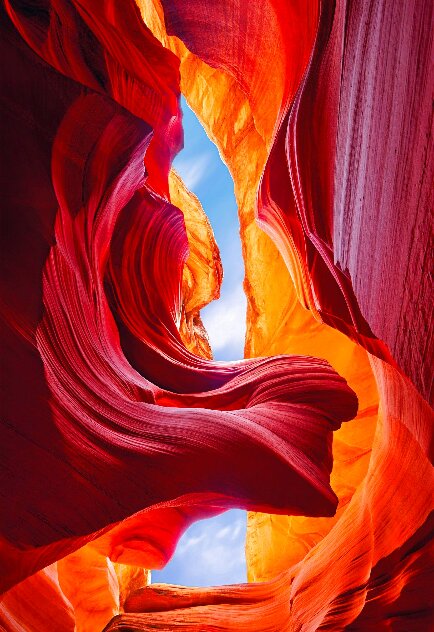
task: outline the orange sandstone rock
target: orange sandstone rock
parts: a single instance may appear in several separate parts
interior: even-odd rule
[[[248,299],[246,357],[292,353],[305,353],[326,358],[348,381],[359,397],[358,417],[335,434],[333,447],[334,465],[331,480],[340,502],[334,518],[309,518],[250,513],[246,549],[250,581],[268,581],[291,568],[286,578],[292,613],[287,622],[262,623],[250,621],[251,629],[290,630],[342,629],[353,621],[354,629],[406,629],[423,630],[429,619],[426,591],[413,588],[428,580],[429,566],[430,510],[432,506],[432,471],[429,464],[432,439],[432,412],[407,379],[386,363],[372,356],[342,333],[321,322],[304,265],[299,258],[297,248],[284,247],[285,263],[270,239],[259,229],[254,219],[255,195],[273,138],[273,122],[277,119],[274,95],[264,90],[259,105],[254,86],[242,84],[240,67],[229,68],[218,54],[208,56],[197,37],[192,53],[178,38],[166,34],[159,2],[140,2],[143,18],[163,43],[177,54],[181,61],[181,85],[187,100],[218,147],[233,176],[240,217],[242,245],[246,269],[245,288]],[[171,8],[165,5],[169,23],[191,42],[195,27],[183,14],[183,27],[176,23]],[[222,625],[222,629],[235,629],[243,608],[233,610],[234,622],[229,622],[222,606],[218,613],[213,611],[213,623]],[[198,625],[195,615],[185,614],[174,620],[173,628]],[[266,66],[270,77],[276,78],[281,70],[278,63]],[[408,624],[402,611],[405,603],[410,608]],[[337,12],[334,29],[342,16]],[[310,305],[310,313],[301,305]]]
[[[74,608],[60,588],[56,562],[18,584],[0,598],[0,629],[10,632],[47,632],[53,630],[64,632],[75,632],[75,623]]]
[[[200,310],[210,302],[218,298],[223,274],[218,247],[215,241],[212,228],[196,196],[187,189],[178,174],[172,168],[169,178],[169,189],[171,202],[182,210],[186,227],[189,249],[189,255],[184,267],[182,289],[183,308],[181,317],[180,330],[184,343],[188,349],[197,355],[211,359],[212,354],[207,335],[200,317]]]
[[[197,590],[171,586],[142,587],[148,576],[140,567],[163,564],[171,551],[160,551],[151,535],[166,533],[169,549],[189,521],[188,509],[167,507],[130,515],[113,528],[105,521],[100,537],[28,579],[8,591],[2,600],[1,622],[11,629],[47,629],[47,613],[34,608],[23,611],[20,603],[32,593],[50,601],[50,619],[59,630],[100,628],[114,615],[105,630],[119,629],[289,631],[327,629],[426,630],[431,616],[428,592],[432,551],[432,412],[421,395],[429,389],[427,308],[423,295],[427,230],[421,200],[427,202],[429,155],[425,138],[427,101],[424,81],[429,49],[427,29],[433,13],[412,3],[392,11],[385,3],[358,5],[309,2],[217,3],[139,0],[142,18],[158,39],[180,59],[181,89],[216,143],[234,178],[246,270],[245,288],[248,299],[246,357],[311,354],[327,360],[348,382],[359,398],[359,416],[335,434],[331,482],[340,502],[335,516],[327,518],[250,513],[246,549],[250,584]],[[200,206],[173,172],[167,188],[167,147],[172,121],[155,95],[165,91],[165,72],[170,65],[170,109],[176,119],[176,61],[144,31],[140,40],[137,14],[131,11],[132,56],[112,25],[123,17],[108,5],[94,22],[78,1],[79,15],[58,3],[79,34],[83,19],[104,27],[98,34],[109,48],[105,67],[89,73],[86,59],[59,45],[65,34],[53,24],[47,46],[39,35],[47,27],[42,10],[37,27],[8,1],[10,12],[37,53],[43,53],[59,75],[71,78],[66,88],[80,120],[95,120],[95,110],[76,98],[77,80],[94,93],[91,104],[101,102],[101,130],[105,125],[106,106],[116,118],[106,137],[96,134],[102,156],[117,157],[116,142],[131,157],[115,131],[139,123],[101,98],[101,72],[106,70],[111,99],[150,124],[135,157],[135,178],[142,187],[142,157],[152,130],[159,129],[144,160],[149,173],[144,200],[157,215],[154,194],[183,208],[190,252],[182,277],[182,296],[172,300],[170,313],[188,350],[209,358],[210,351],[198,312],[205,303],[217,296],[221,275],[217,248]],[[56,183],[66,203],[49,269],[53,332],[60,313],[56,302],[63,287],[56,274],[73,285],[69,263],[73,259],[81,273],[80,225],[69,207],[82,202],[65,184],[61,169]],[[141,434],[143,405],[178,407],[178,397],[153,385],[139,390],[137,372],[132,383],[118,379],[109,401],[123,388],[115,413],[132,409],[129,428]],[[120,286],[122,264],[133,273],[141,254],[127,217],[117,247],[126,235],[134,251],[112,261],[111,280],[122,308],[128,303],[122,292],[141,288]],[[141,52],[144,39],[156,65],[161,63],[154,99],[143,99],[143,84],[135,85],[135,63],[149,63]],[[219,406],[236,428],[251,421],[249,408],[237,421],[232,406],[237,379],[224,391],[225,378],[216,374],[223,384]],[[92,347],[81,327],[82,347],[89,346],[105,372],[104,389],[116,371],[106,361],[107,344]],[[403,170],[411,154],[410,133],[420,111],[423,130],[413,139],[418,161],[407,180]],[[186,393],[182,406],[206,409],[213,396]],[[283,489],[289,474],[271,481],[265,466],[266,510],[271,489]],[[131,319],[137,341],[141,334],[141,303],[132,301]],[[318,431],[314,414],[296,439],[301,446]],[[120,419],[103,418],[104,447]],[[281,410],[279,401],[272,404],[291,431],[291,403]],[[75,127],[71,119],[59,147],[70,147]],[[332,418],[339,398],[317,404]],[[394,207],[404,239],[399,251],[393,221]],[[243,483],[252,494],[259,487],[253,470]],[[273,386],[282,398],[290,387],[283,379]],[[122,357],[120,374],[131,376],[132,366]],[[137,437],[127,435],[120,451],[125,453]],[[143,348],[139,347],[131,365],[141,367]],[[177,370],[188,356],[178,345]],[[74,400],[64,379],[65,405]],[[259,434],[268,431],[265,406]],[[416,278],[415,296],[403,281]],[[382,108],[383,96],[374,86],[384,86],[388,105]],[[267,393],[260,390],[253,396],[268,404]],[[317,361],[318,377],[331,371]],[[112,237],[109,221],[100,243]],[[67,349],[76,349],[66,326]],[[416,222],[412,229],[406,221],[408,208]],[[178,380],[179,372],[168,376],[162,371],[158,378]],[[42,568],[36,553],[29,568]],[[83,302],[74,301],[74,309],[80,317]],[[92,534],[75,541],[77,547],[96,535]],[[391,70],[394,65],[405,68],[401,76]],[[321,454],[326,471],[331,455]],[[110,492],[121,480],[113,474]],[[309,502],[304,497],[298,501],[309,512]],[[85,293],[90,314],[93,295]],[[182,375],[188,386],[194,371]],[[107,190],[113,175],[106,167]],[[83,384],[91,383],[85,365]],[[56,338],[48,331],[45,347]],[[87,152],[80,146],[80,167]],[[106,495],[110,515],[117,514]],[[57,360],[54,345],[47,357]],[[16,548],[8,560],[21,558]],[[261,231],[256,218],[275,241]],[[45,533],[35,511],[34,522]],[[90,267],[101,286],[97,268]],[[61,374],[57,363],[51,377]]]
[[[378,395],[366,352],[339,332],[319,322],[301,304],[291,276],[276,247],[255,221],[256,193],[272,138],[272,119],[277,116],[269,99],[274,99],[274,94],[262,93],[260,111],[252,110],[256,102],[252,96],[248,98],[232,76],[221,68],[211,68],[187,49],[179,39],[165,34],[161,6],[157,3],[139,2],[143,18],[160,40],[180,57],[181,86],[187,100],[216,144],[233,177],[241,227],[241,235],[246,274],[244,283],[248,302],[245,357],[270,356],[285,353],[318,356],[327,359],[337,371],[347,379],[359,397],[359,412],[357,418],[337,432],[334,442],[334,466],[331,483],[341,501],[336,518],[307,518],[249,514],[247,545],[248,575],[251,580],[268,580],[303,558],[307,551],[330,530],[367,471],[377,415]],[[277,74],[281,69],[272,67]]]

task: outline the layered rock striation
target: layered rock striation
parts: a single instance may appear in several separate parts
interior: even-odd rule
[[[430,406],[432,327],[429,285],[432,194],[432,7],[430,3],[326,2],[148,1],[117,3],[56,0],[37,4],[7,0],[1,15],[4,66],[2,106],[4,150],[3,347],[5,358],[2,443],[1,574],[3,591],[0,620],[7,630],[155,629],[334,630],[425,630],[431,619],[429,585],[432,519],[432,412]],[[218,295],[222,274],[217,245],[199,203],[170,167],[183,142],[179,100],[181,89],[217,145],[233,176],[240,217],[248,304],[245,361],[214,364],[199,310]],[[161,568],[172,555],[179,537],[191,522],[230,507],[250,509],[246,551],[250,584],[202,589],[149,585],[148,568]],[[21,607],[37,598],[51,604],[44,610]]]

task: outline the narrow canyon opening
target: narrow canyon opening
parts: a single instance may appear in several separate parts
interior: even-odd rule
[[[194,112],[182,96],[181,106],[183,113],[184,147],[175,159],[173,165],[189,190],[197,196],[211,224],[220,253],[223,270],[223,279],[219,297],[201,310],[201,317],[209,337],[214,359],[218,361],[230,361],[243,359],[246,324],[246,298],[243,290],[244,266],[239,232],[240,228],[232,178],[215,145],[209,138]],[[163,570],[152,572],[152,583],[170,583],[191,586],[202,586],[232,584],[246,581],[246,563],[244,551],[246,531],[246,511],[234,509],[215,517],[192,524],[179,541],[173,557]]]
[[[201,310],[201,317],[209,337],[214,359],[221,361],[238,360],[244,358],[244,346],[246,323],[246,299],[242,286],[244,275],[244,263],[242,258],[239,222],[232,178],[215,145],[209,138],[195,114],[187,104],[186,99],[182,97],[183,124],[184,130],[184,148],[175,159],[173,165],[187,186],[198,198],[211,224],[220,253],[223,270],[223,279],[220,291],[220,297]]]

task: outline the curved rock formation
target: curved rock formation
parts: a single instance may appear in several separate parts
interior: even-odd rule
[[[35,9],[8,1],[3,17],[4,45],[10,64],[4,77],[6,146],[9,156],[5,214],[8,244],[5,253],[5,341],[8,369],[4,382],[5,417],[3,474],[7,492],[2,510],[2,584],[3,590],[97,538],[96,562],[93,546],[77,556],[87,564],[84,574],[100,595],[100,608],[77,596],[75,586],[84,582],[73,556],[66,558],[58,567],[60,587],[75,609],[76,618],[96,627],[116,606],[117,598],[110,586],[114,576],[106,562],[100,565],[99,553],[144,567],[164,564],[188,522],[232,506],[314,515],[333,514],[337,500],[329,485],[332,431],[355,415],[357,403],[353,392],[325,361],[298,356],[261,359],[224,366],[208,363],[186,350],[179,333],[181,318],[202,304],[181,294],[183,269],[188,247],[183,216],[169,201],[169,163],[180,142],[177,60],[154,39],[131,4],[121,11],[102,2],[89,7],[60,1]],[[191,249],[190,268],[199,275],[201,262]],[[251,462],[261,464],[264,474],[259,484]],[[175,179],[175,197],[185,197]],[[275,480],[286,480],[285,486],[276,487]]]
[[[3,270],[5,375],[0,559],[3,595],[0,620],[5,629],[47,630],[47,615],[58,630],[96,630],[118,613],[105,629],[386,630],[425,630],[431,618],[429,586],[432,495],[432,414],[429,407],[431,334],[428,245],[433,173],[429,60],[432,49],[432,5],[415,1],[398,7],[386,2],[259,2],[179,0],[116,3],[57,0],[37,4],[7,0],[2,14],[3,80],[5,241]],[[178,99],[181,88],[232,171],[239,208],[248,300],[247,361],[228,364],[213,363],[198,311],[218,294],[221,274],[217,247],[200,206],[169,167],[183,140]],[[160,568],[170,557],[182,532],[192,521],[236,505],[251,511],[246,551],[251,584],[207,589],[149,586],[143,568]],[[53,611],[22,610],[23,599],[48,598]]]

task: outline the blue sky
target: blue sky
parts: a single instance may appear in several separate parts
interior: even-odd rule
[[[215,360],[235,360],[243,358],[245,329],[246,300],[242,287],[244,270],[239,233],[239,223],[232,179],[226,166],[222,161],[216,147],[209,139],[197,118],[182,98],[184,134],[184,148],[175,159],[174,166],[183,179],[187,187],[197,195],[212,225],[221,256],[224,273],[220,299],[213,302],[200,312],[209,336]]]
[[[245,327],[246,299],[242,287],[244,274],[237,209],[233,188],[233,181],[214,144],[210,141],[198,120],[182,98],[184,133],[184,148],[175,159],[174,166],[189,189],[197,195],[212,225],[221,256],[224,274],[220,297],[200,312],[209,336],[215,360],[237,360],[243,358]],[[185,533],[180,540],[173,558],[163,570],[152,572],[152,581],[195,586],[203,586],[246,582],[246,568],[244,554],[244,547],[246,528],[246,512],[239,510],[231,510],[214,518],[195,522]]]
[[[190,586],[208,586],[246,582],[246,569],[244,551],[246,528],[246,512],[239,510],[231,510],[211,519],[197,521],[186,531],[179,541],[174,556],[162,571],[152,571],[152,583],[162,582]]]

